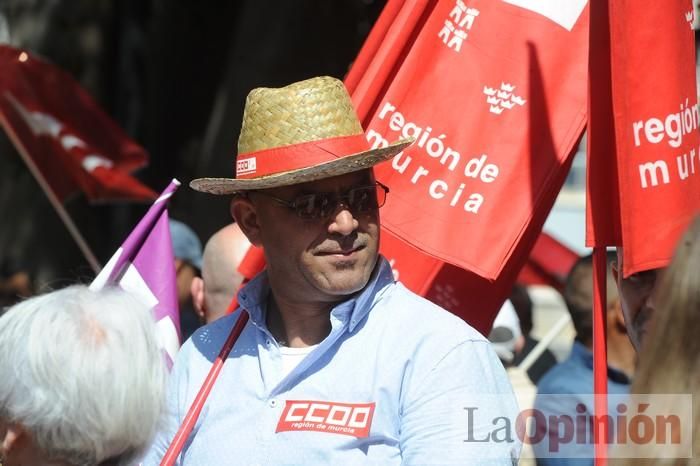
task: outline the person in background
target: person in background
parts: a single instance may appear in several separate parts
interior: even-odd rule
[[[685,452],[679,452],[676,458],[660,459],[653,445],[639,446],[639,457],[615,461],[616,466],[672,465],[676,466],[697,465],[700,454],[700,405],[697,401],[700,396],[700,325],[700,217],[697,216],[677,245],[674,257],[659,284],[657,299],[658,312],[653,315],[648,336],[639,357],[639,366],[631,390],[632,394],[692,394],[692,411],[689,415],[692,428],[692,458],[681,458]],[[673,399],[665,401],[675,404]]]
[[[623,267],[623,247],[618,247],[617,252],[617,260],[613,262],[612,271],[620,298],[621,306],[629,337],[636,351],[641,351],[648,328],[649,322],[656,310],[656,296],[661,278],[666,268],[655,268],[637,272],[625,278],[622,273]]]
[[[585,405],[588,415],[593,413],[592,397],[587,395],[593,393],[593,356],[592,352],[593,332],[593,266],[592,254],[579,259],[572,268],[567,277],[564,293],[564,299],[576,332],[576,336],[569,357],[549,370],[540,380],[537,386],[538,392],[535,406],[543,411],[555,414],[563,409],[559,414],[572,414],[575,406],[579,403]],[[628,338],[619,300],[612,272],[612,264],[615,259],[615,252],[607,252],[607,303],[608,393],[612,395],[623,395],[628,393],[635,366],[636,354]],[[583,444],[564,452],[553,455],[545,454],[542,447],[535,447],[539,465],[593,465],[593,444]],[[551,404],[555,398],[540,395],[566,395],[556,398],[557,403],[561,402],[562,406]],[[614,405],[610,405],[609,412],[614,412]],[[559,435],[556,431],[549,433],[554,436]]]
[[[175,259],[175,265],[182,341],[186,341],[194,332],[201,325],[192,299],[191,291],[193,280],[201,275],[202,265],[202,245],[200,239],[192,229],[184,223],[170,218],[169,225]]]
[[[510,300],[506,300],[495,317],[488,339],[505,368],[512,366],[516,353],[522,349],[524,342],[518,317],[514,307]]]
[[[207,242],[204,249],[202,264],[202,277],[196,277],[192,280],[191,291],[194,308],[202,323],[208,324],[221,317],[225,314],[235,294],[241,285],[244,278],[237,269],[239,265],[245,256],[251,244],[238,225],[233,223],[216,232]]]
[[[517,314],[520,324],[520,329],[524,338],[524,342],[521,349],[516,352],[512,364],[517,367],[540,341],[531,336],[533,325],[533,304],[526,287],[516,283],[509,298]],[[537,384],[543,375],[557,363],[555,356],[549,349],[545,349],[533,364],[528,368],[527,374],[533,384]]]
[[[4,307],[12,305],[20,299],[29,297],[33,295],[33,287],[31,277],[27,271],[10,259],[7,259],[0,264],[0,315]]]
[[[0,319],[0,447],[0,463],[4,466],[127,465],[139,459],[155,433],[160,417],[164,398],[165,366],[155,335],[155,324],[149,308],[121,289],[107,289],[95,292],[82,285],[77,285],[32,298],[13,306]]]

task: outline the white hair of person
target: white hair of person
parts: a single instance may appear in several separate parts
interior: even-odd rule
[[[163,404],[166,371],[162,353],[156,342],[154,318],[151,311],[137,299],[118,288],[110,288],[95,292],[82,285],[77,285],[26,300],[10,308],[0,320],[0,417],[20,425],[28,432],[46,457],[76,465],[95,465],[107,461],[111,464],[128,464],[138,459],[149,445],[158,427]]]

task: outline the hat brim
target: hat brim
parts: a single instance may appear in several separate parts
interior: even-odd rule
[[[391,158],[412,144],[415,140],[400,140],[382,148],[373,149],[346,156],[315,166],[277,173],[257,178],[244,179],[226,178],[201,178],[190,181],[190,187],[197,191],[218,195],[228,195],[243,191],[265,189],[299,184],[328,178],[366,169]]]

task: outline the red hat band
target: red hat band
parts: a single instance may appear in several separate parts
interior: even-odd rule
[[[271,175],[315,166],[347,156],[372,150],[363,132],[355,135],[337,137],[295,144],[247,153],[239,154],[236,162],[235,179],[243,179],[259,178]]]

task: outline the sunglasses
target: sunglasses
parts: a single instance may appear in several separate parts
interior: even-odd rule
[[[253,191],[273,200],[295,212],[298,217],[305,220],[313,220],[326,219],[337,210],[338,206],[342,203],[354,213],[366,213],[382,207],[385,203],[389,188],[378,181],[371,185],[354,188],[341,195],[333,193],[318,193],[301,195],[290,201],[284,200],[263,191]]]

